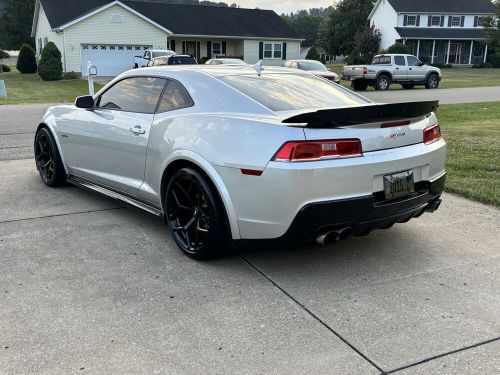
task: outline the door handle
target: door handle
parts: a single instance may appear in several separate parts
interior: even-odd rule
[[[399,68],[396,68],[396,70],[399,70]]]
[[[414,68],[409,68],[409,70],[412,70]]]
[[[130,132],[134,133],[136,135],[140,135],[145,134],[146,131],[144,129],[143,130],[141,126],[138,125],[132,128],[130,128]]]

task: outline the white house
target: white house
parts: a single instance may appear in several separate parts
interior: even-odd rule
[[[284,59],[299,59],[301,37],[273,11],[265,10],[189,5],[167,4],[162,2],[142,0],[132,1],[92,0],[78,1],[56,0],[36,0],[32,31],[36,44],[36,49],[38,56],[47,42],[54,42],[61,51],[64,72],[85,72],[88,61],[97,67],[98,75],[105,76],[114,76],[132,68],[134,55],[142,55],[146,49],[171,49],[179,53],[192,55],[197,58],[220,56],[237,57],[244,59],[248,63],[255,63],[262,59],[266,65],[281,65]]]
[[[412,53],[424,62],[433,63],[471,65],[485,62],[488,54],[488,47],[484,42],[483,21],[485,16],[495,16],[495,7],[490,0],[378,0],[369,16],[369,20],[381,33],[381,48],[386,48],[397,42],[402,42],[411,47]]]

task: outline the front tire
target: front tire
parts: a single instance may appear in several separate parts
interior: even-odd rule
[[[368,86],[368,82],[365,80],[355,80],[351,82],[351,88],[355,91],[363,91],[367,90]]]
[[[428,89],[437,89],[439,86],[439,77],[435,74],[430,74],[426,81],[425,87]]]
[[[198,260],[215,258],[226,254],[228,250],[228,230],[223,206],[215,189],[205,175],[193,168],[183,168],[173,174],[166,188],[165,209],[166,220],[173,238],[179,248],[188,256]]]
[[[35,137],[34,147],[36,166],[42,180],[47,186],[54,187],[60,186],[65,184],[66,177],[66,173],[64,169],[63,163],[53,136],[48,128],[41,128],[37,133]]]
[[[379,91],[385,91],[389,89],[391,84],[391,80],[390,79],[387,75],[383,74],[379,76],[376,82],[375,89]]]

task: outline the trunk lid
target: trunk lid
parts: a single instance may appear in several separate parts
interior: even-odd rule
[[[438,107],[438,101],[430,101],[428,102],[420,102],[389,104],[378,104],[355,107],[321,110],[314,112],[301,113],[288,118],[282,121],[290,126],[303,126],[306,140],[360,139],[363,152],[375,151],[407,146],[423,142],[423,131],[426,127],[436,124],[437,120],[433,113]]]

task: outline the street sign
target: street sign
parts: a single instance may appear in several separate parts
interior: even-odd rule
[[[5,82],[4,80],[0,80],[0,98],[7,98],[7,94],[6,89]]]

